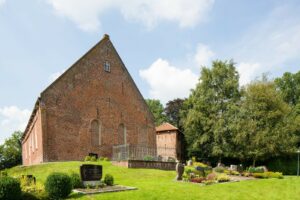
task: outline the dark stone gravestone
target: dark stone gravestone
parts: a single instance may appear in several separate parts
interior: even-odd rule
[[[102,166],[103,165],[96,165],[84,164],[80,166],[81,181],[82,180],[84,185],[96,185],[100,183],[102,176],[102,171],[103,173]]]

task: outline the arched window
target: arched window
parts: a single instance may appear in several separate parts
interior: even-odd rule
[[[148,145],[148,130],[147,126],[141,126],[140,128],[139,126],[138,133],[138,141],[139,145],[146,146]]]
[[[98,120],[93,120],[91,123],[91,142],[93,146],[97,146],[101,145],[101,128],[99,123]]]
[[[126,144],[127,140],[126,142],[126,128],[123,123],[119,125],[118,130],[118,144]]]

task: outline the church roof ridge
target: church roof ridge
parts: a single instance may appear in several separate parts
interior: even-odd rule
[[[28,131],[30,127],[38,109],[38,107],[40,104],[41,97],[44,92],[45,92],[59,80],[66,74],[67,74],[69,70],[73,67],[82,59],[94,49],[100,44],[105,41],[110,39],[109,35],[105,33],[100,41],[98,42],[84,54],[78,59],[66,70],[56,79],[41,92],[39,97],[38,97],[31,114],[24,132],[21,139],[23,140],[25,138]]]

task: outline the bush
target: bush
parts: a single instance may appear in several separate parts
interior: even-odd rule
[[[213,173],[211,173],[207,175],[206,179],[209,180],[216,180],[217,178],[217,174]]]
[[[154,161],[154,158],[151,156],[145,156],[143,160],[146,161]]]
[[[91,156],[90,161],[92,162],[96,162],[97,160],[98,159],[94,156]]]
[[[0,177],[7,177],[8,175],[7,170],[3,170],[2,172],[1,170]]]
[[[262,178],[260,179],[264,178],[268,178],[268,176],[264,173],[253,173],[253,175],[252,173],[253,177],[258,178]]]
[[[206,180],[204,177],[194,177],[196,178],[192,178],[191,181],[192,182],[196,183],[200,183]]]
[[[229,175],[233,175],[237,176],[241,174],[237,171],[231,170],[229,170],[227,174]]]
[[[199,166],[203,168],[207,168],[209,166],[201,162],[193,162],[193,166]]]
[[[44,189],[44,188],[43,184],[39,183],[37,183],[35,184],[33,180],[26,177],[24,177],[20,179],[21,181],[21,188],[23,193],[22,196],[22,200],[38,200],[47,199],[47,195]]]
[[[71,182],[72,184],[72,188],[82,188],[83,186],[81,179],[79,174],[75,173],[72,173],[70,176]]]
[[[98,161],[104,161],[104,157],[101,157],[101,155],[98,159]]]
[[[21,191],[20,182],[16,179],[9,177],[1,177],[0,180],[0,200],[17,200],[21,199],[22,192]]]
[[[206,180],[201,183],[204,183],[206,185],[211,185],[217,182],[214,180]]]
[[[112,175],[108,174],[106,174],[104,179],[104,183],[109,186],[113,186],[114,184],[114,179]]]
[[[262,167],[249,167],[248,172],[253,173],[263,173],[264,172],[264,168]]]
[[[110,159],[106,157],[102,160],[106,161],[110,161]]]
[[[249,177],[251,174],[248,172],[243,172],[241,175],[245,177]]]
[[[254,176],[252,177],[259,178],[276,178],[281,179],[283,178],[283,174],[279,172],[265,172],[263,173],[255,173],[251,174]]]
[[[219,174],[217,177],[217,181],[220,182],[226,182],[230,181],[230,179],[228,175],[224,174]]]
[[[283,173],[285,175],[296,175],[297,171],[297,154],[292,154],[288,155],[282,155],[281,157],[277,157],[273,158],[268,161],[265,162],[265,163],[267,167],[270,171],[279,171]]]
[[[90,156],[86,156],[84,160],[85,161],[91,161],[91,157]]]
[[[72,189],[72,184],[71,179],[67,174],[61,173],[52,173],[47,177],[45,185],[45,188],[50,198],[56,199],[65,198],[71,193]]]
[[[220,173],[224,173],[225,169],[224,167],[215,167],[214,170],[215,172]]]
[[[283,179],[284,178],[282,173],[278,172],[265,172],[269,178],[274,178]]]

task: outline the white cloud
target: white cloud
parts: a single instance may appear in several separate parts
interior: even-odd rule
[[[234,60],[239,63],[238,68],[241,73],[242,83],[248,83],[256,77],[265,72],[282,72],[286,70],[284,67],[288,67],[288,62],[299,58],[300,46],[300,18],[294,16],[294,10],[290,7],[282,6],[275,9],[261,22],[256,24],[248,30],[242,39],[235,45],[233,45],[233,49],[236,49],[232,53]]]
[[[48,82],[51,83],[57,79],[57,78],[63,74],[65,70],[61,70],[63,71],[56,72],[52,74],[48,77]]]
[[[263,73],[263,71],[261,71],[261,65],[258,63],[240,63],[237,65],[237,69],[240,75],[240,79],[239,81],[240,85],[245,85],[255,79],[258,74],[258,72],[261,73]]]
[[[215,55],[215,54],[209,47],[209,46],[199,43],[197,46],[196,52],[194,56],[194,59],[197,65],[197,67],[202,66],[209,66],[211,63]]]
[[[178,97],[179,98],[187,97],[190,93],[190,89],[194,88],[198,80],[198,76],[189,69],[181,69],[171,65],[168,61],[158,58],[149,68],[139,71],[140,76],[150,85],[150,98],[158,99],[165,103],[168,101]]]
[[[121,0],[84,0],[86,1],[78,0],[47,0],[49,4],[53,7],[58,14],[67,17],[78,25],[83,30],[92,32],[99,30],[101,23],[100,17],[106,12],[110,10],[118,10],[126,20],[142,23],[144,25],[148,28],[152,28],[160,22],[163,21],[177,22],[180,27],[192,27],[206,19],[207,12],[210,10],[215,0],[129,0],[125,1]]]
[[[0,143],[3,143],[5,139],[9,137],[13,132],[18,130],[23,131],[24,131],[30,116],[30,111],[27,109],[21,109],[16,106],[10,106],[6,107],[0,108]]]

